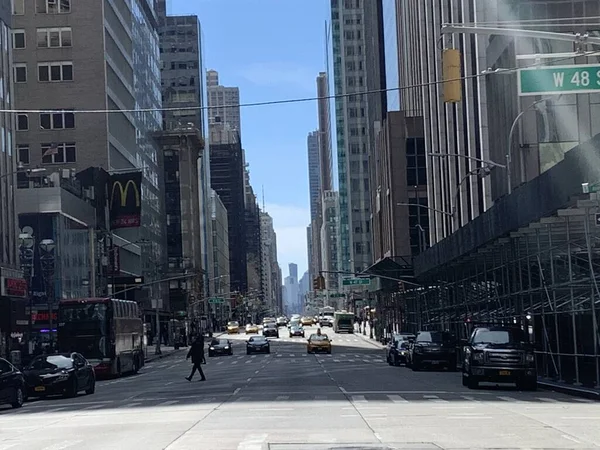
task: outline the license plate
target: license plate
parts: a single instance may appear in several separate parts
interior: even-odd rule
[[[41,392],[45,391],[45,387],[43,386],[38,386],[33,389],[37,392]]]
[[[499,375],[502,376],[510,376],[511,374],[511,372],[509,371],[503,370],[505,371],[499,371]]]

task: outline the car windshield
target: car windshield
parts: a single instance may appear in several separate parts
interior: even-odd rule
[[[63,355],[51,355],[49,356],[41,356],[34,359],[28,367],[28,369],[32,370],[61,369],[68,369],[73,366],[73,362],[71,358],[67,356]]]
[[[451,334],[444,332],[420,332],[416,339],[416,342],[420,342],[441,343],[446,342],[451,340]]]
[[[228,341],[226,340],[217,339],[213,339],[211,343],[211,345],[215,346],[216,345],[223,345],[223,346],[228,344]]]
[[[525,334],[521,329],[499,330],[479,329],[476,333],[473,339],[473,344],[512,344],[526,341]]]
[[[239,325],[238,322],[232,321],[230,322],[228,322],[228,326],[237,326]]]
[[[328,336],[325,334],[317,335],[319,334],[313,334],[310,336],[310,340],[320,341],[324,341],[328,339]]]
[[[262,337],[252,337],[254,338],[250,338],[249,342],[254,343],[262,343],[267,342],[266,338]]]

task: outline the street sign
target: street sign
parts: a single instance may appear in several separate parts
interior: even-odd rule
[[[342,284],[345,286],[360,285],[370,285],[370,279],[368,278],[346,278],[342,280]]]
[[[582,64],[580,65],[550,66],[535,68],[520,69],[518,73],[518,91],[520,96],[533,96],[559,94],[575,94],[600,93],[600,65],[596,64]]]
[[[596,193],[600,191],[600,182],[592,184],[586,183],[582,183],[582,190],[584,194],[592,193]]]
[[[595,216],[595,222],[596,226],[600,226],[600,213],[596,213]]]
[[[334,293],[329,295],[330,298],[340,298],[345,297],[345,294],[341,293]]]
[[[214,304],[219,304],[224,302],[224,300],[223,298],[215,297],[213,298],[209,298],[209,303]]]

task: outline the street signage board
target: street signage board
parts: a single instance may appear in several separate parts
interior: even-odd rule
[[[600,93],[600,64],[582,64],[580,65],[548,66],[534,68],[520,69],[518,73],[518,92],[520,96],[535,96],[546,95]]]
[[[346,278],[342,280],[342,284],[345,286],[362,285],[370,285],[370,279],[368,278]]]
[[[329,295],[330,298],[340,298],[345,297],[345,294],[341,293],[334,293]]]
[[[209,303],[213,304],[217,304],[225,302],[223,298],[215,297],[213,298],[209,298]]]

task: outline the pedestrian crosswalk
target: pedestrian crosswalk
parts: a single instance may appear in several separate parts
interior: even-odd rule
[[[171,396],[149,394],[128,400],[71,402],[62,404],[55,408],[49,408],[46,402],[28,403],[17,412],[9,412],[16,415],[31,414],[37,416],[66,413],[77,411],[95,413],[104,411],[143,408],[177,408],[194,407],[200,404],[206,405],[227,403],[246,404],[251,407],[254,402],[271,402],[296,404],[309,404],[321,402],[335,403],[348,402],[358,408],[370,405],[404,405],[429,405],[441,408],[450,408],[471,404],[492,403],[525,407],[532,406],[549,408],[580,404],[593,404],[598,402],[588,399],[557,395],[553,397],[532,394],[515,393],[511,395],[498,395],[487,393],[474,394],[463,392],[370,392],[341,392],[316,394],[308,392],[280,392],[267,395],[255,392],[241,392],[237,392],[175,395]]]

